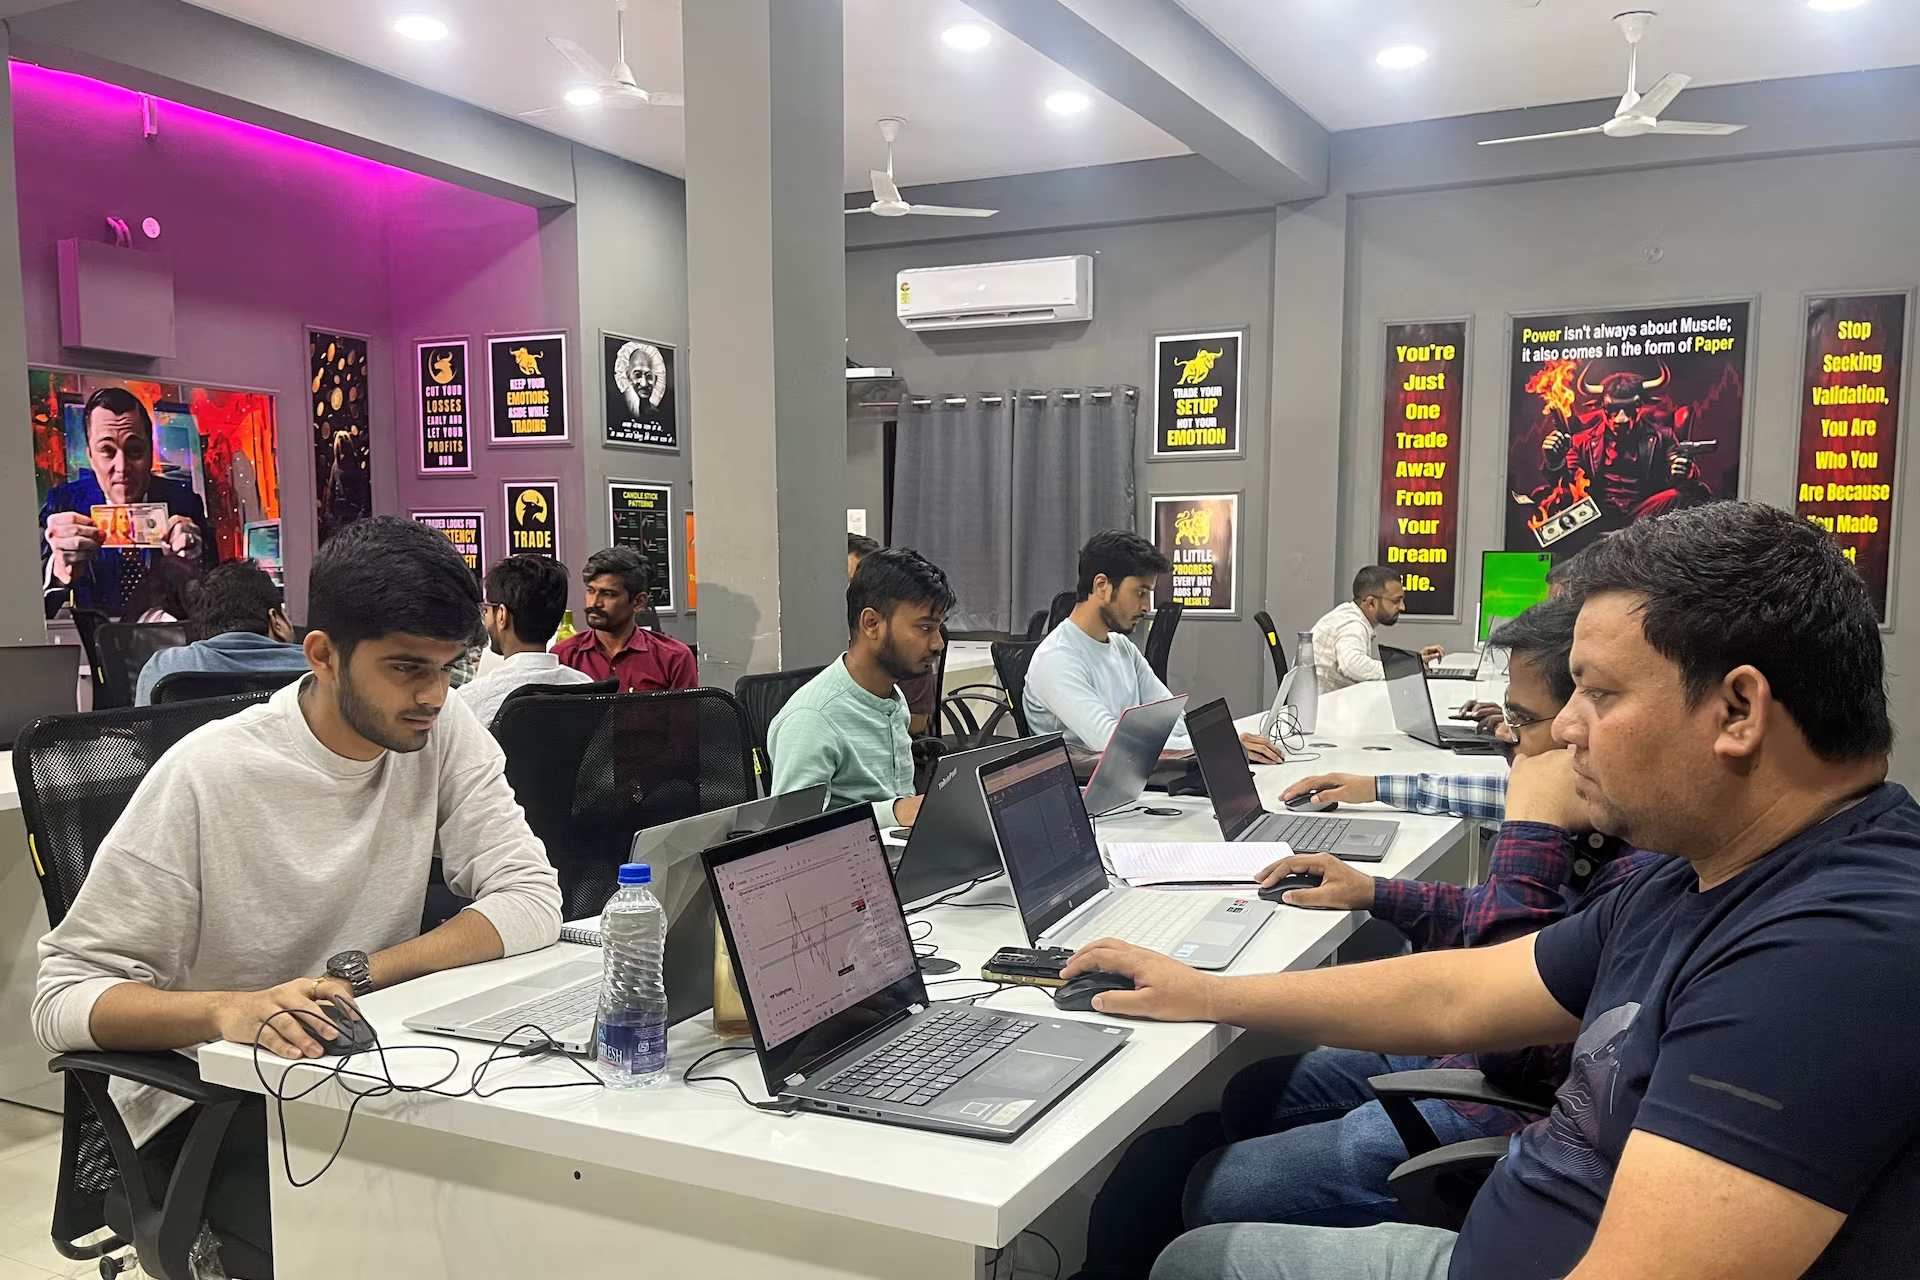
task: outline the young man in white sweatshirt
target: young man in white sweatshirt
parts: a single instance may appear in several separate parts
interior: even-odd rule
[[[261,1046],[282,1058],[318,1057],[335,1033],[317,1001],[342,1001],[425,974],[544,947],[557,939],[560,903],[557,878],[505,780],[502,751],[459,699],[449,698],[449,673],[478,630],[480,590],[446,538],[412,521],[377,516],[348,527],[315,556],[309,588],[308,674],[261,704],[195,730],[157,761],[104,841],[69,914],[42,941],[33,1022],[36,1039],[48,1051],[185,1049],[214,1038]],[[270,1253],[264,1108],[253,1107],[230,1130],[209,1194],[208,1217],[218,1227]],[[187,1102],[157,1090],[115,1082],[114,1097],[152,1175],[165,1176],[192,1121]],[[431,861],[438,851],[449,887],[473,905],[425,935],[418,932]]]

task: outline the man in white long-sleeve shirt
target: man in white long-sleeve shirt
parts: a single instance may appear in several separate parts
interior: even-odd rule
[[[449,673],[477,632],[480,592],[460,556],[441,534],[411,521],[377,516],[338,533],[314,559],[309,590],[308,675],[259,706],[195,730],[155,764],[102,844],[71,911],[42,941],[32,1020],[37,1041],[49,1051],[183,1049],[214,1038],[261,1046],[284,1058],[317,1057],[336,1034],[320,1009],[421,975],[540,948],[557,939],[560,901],[556,875],[505,780],[501,749],[460,700],[448,698]],[[209,1195],[208,1218],[220,1229],[269,1252],[264,1109],[255,1107],[231,1128]],[[193,1119],[184,1099],[116,1081],[114,1097],[151,1175],[164,1178]],[[424,936],[419,929],[431,861],[439,853],[447,884],[473,905]]]
[[[1377,627],[1393,627],[1405,610],[1404,585],[1400,575],[1382,566],[1370,564],[1355,575],[1351,600],[1333,609],[1316,622],[1312,631],[1314,658],[1319,690],[1327,692],[1363,682],[1384,680],[1384,669],[1377,650]],[[1427,646],[1421,649],[1421,658],[1430,664],[1445,655],[1442,646]]]
[[[1023,705],[1033,734],[1062,733],[1070,751],[1084,757],[1103,752],[1121,714],[1130,708],[1173,696],[1128,637],[1152,608],[1153,583],[1171,568],[1168,560],[1151,543],[1133,533],[1115,530],[1095,534],[1081,550],[1078,566],[1078,602],[1071,614],[1044,639],[1034,654],[1025,683]],[[1242,740],[1256,763],[1278,763],[1281,756],[1266,737],[1243,733]],[[1165,744],[1171,754],[1191,750],[1183,720]]]

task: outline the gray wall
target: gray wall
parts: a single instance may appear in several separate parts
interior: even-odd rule
[[[1225,696],[1243,714],[1271,693],[1270,665],[1250,617],[1266,603],[1262,587],[1268,580],[1267,484],[1275,222],[1270,212],[1159,223],[848,251],[848,349],[861,361],[894,368],[917,395],[1131,383],[1142,388],[1141,420],[1136,432],[1136,489],[1143,534],[1153,493],[1242,493],[1240,618],[1182,620],[1169,668],[1169,685],[1200,700]],[[894,317],[895,272],[903,268],[1074,254],[1094,253],[1094,317],[1089,323],[937,333],[910,333]],[[1225,327],[1247,328],[1243,432],[1248,456],[1232,461],[1147,461],[1154,333]],[[881,507],[877,466],[856,471],[847,506],[867,506],[876,521]]]

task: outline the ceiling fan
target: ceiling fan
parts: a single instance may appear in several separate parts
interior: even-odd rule
[[[597,91],[600,97],[590,102],[579,103],[579,107],[605,105],[621,109],[632,109],[647,106],[684,106],[684,97],[680,94],[645,90],[639,86],[625,55],[624,26],[627,0],[614,0],[617,39],[616,58],[610,71],[604,67],[578,43],[563,37],[548,37],[548,43],[587,78],[585,86]],[[550,107],[517,113],[524,118],[535,118],[578,108],[571,105],[567,107]]]
[[[1643,95],[1637,91],[1637,49],[1656,13],[1639,10],[1618,13],[1614,19],[1631,48],[1628,87],[1612,118],[1604,124],[1577,129],[1480,141],[1480,147],[1594,134],[1617,138],[1636,137],[1650,133],[1667,135],[1722,136],[1743,130],[1746,125],[1707,123],[1659,119],[1659,115],[1691,81],[1690,75],[1668,72]]]
[[[871,213],[883,217],[898,217],[910,214],[955,217],[988,217],[997,214],[998,210],[908,203],[902,196],[893,176],[893,145],[907,121],[897,117],[883,117],[878,122],[879,130],[887,145],[887,168],[883,171],[877,170],[869,171],[875,200],[867,206],[846,209],[847,214]]]

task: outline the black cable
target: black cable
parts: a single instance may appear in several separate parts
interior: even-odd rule
[[[1007,902],[958,903],[953,899],[1003,875],[1004,871],[996,871],[963,884],[919,906],[906,910],[905,915],[911,917],[937,906],[943,905],[966,908],[997,908],[1012,909],[1015,904]]]
[[[1063,1268],[1063,1258],[1058,1248],[1044,1235],[1034,1229],[1026,1229],[1019,1234],[1024,1235],[1029,1235],[1041,1241],[1053,1253],[1054,1267],[1050,1280],[1059,1280],[1060,1275]]]
[[[1011,988],[1031,985],[973,976],[960,976],[941,979],[925,984],[931,996],[933,988],[958,983],[971,983],[987,985],[990,989],[965,996],[941,997],[951,1003],[961,1003],[972,1005],[981,1000],[993,997]]]
[[[682,1082],[690,1086],[697,1083],[720,1082],[732,1087],[743,1102],[757,1110],[787,1116],[795,1115],[796,1107],[776,1101],[756,1102],[747,1095],[739,1082],[723,1074],[696,1076],[692,1073],[703,1063],[719,1055],[731,1053],[736,1054],[757,1052],[754,1046],[731,1045],[719,1047],[704,1054],[687,1067],[682,1076]]]

